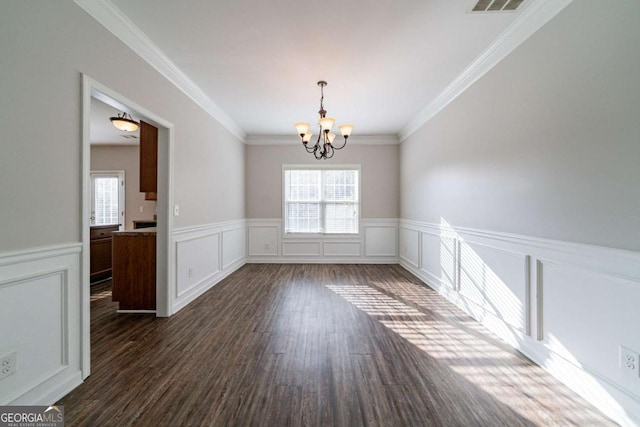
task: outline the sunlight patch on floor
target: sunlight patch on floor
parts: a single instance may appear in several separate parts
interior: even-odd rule
[[[380,323],[406,340],[431,357],[439,360],[460,376],[460,380],[469,382],[528,419],[538,419],[545,408],[553,406],[553,411],[560,409],[563,414],[571,414],[571,419],[583,425],[591,424],[601,419],[600,415],[578,404],[570,391],[541,368],[507,350],[504,344],[495,339],[481,326],[431,290],[408,282],[399,282],[397,286],[380,286],[383,290],[396,295],[398,299],[367,285],[326,285],[329,289],[367,314],[378,319]],[[556,421],[549,416],[549,423]],[[417,308],[406,303],[414,304]]]

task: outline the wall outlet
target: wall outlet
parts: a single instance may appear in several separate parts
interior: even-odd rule
[[[639,363],[640,365],[640,354],[634,351],[623,346],[620,346],[620,367],[626,372],[631,375],[638,377],[640,370]]]
[[[178,204],[175,204],[174,207],[174,216],[179,216],[180,212],[180,209]]]
[[[139,212],[142,213],[144,212],[144,207],[142,206],[139,207]]]
[[[188,276],[190,279],[193,275],[193,269],[194,268],[190,267],[188,269]]]
[[[11,351],[1,356],[0,357],[0,380],[16,372],[17,358],[17,351]]]

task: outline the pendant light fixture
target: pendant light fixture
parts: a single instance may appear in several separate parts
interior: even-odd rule
[[[133,120],[131,116],[128,113],[124,112],[120,115],[119,113],[117,117],[111,117],[110,119],[114,127],[122,131],[131,132],[138,130],[139,126],[139,123]]]
[[[344,143],[338,147],[333,144],[336,134],[330,131],[335,122],[335,118],[326,117],[327,112],[324,108],[323,102],[324,98],[324,87],[328,85],[326,81],[320,81],[316,83],[320,87],[321,93],[318,125],[320,130],[316,141],[313,146],[308,146],[312,136],[310,129],[310,124],[305,122],[299,122],[294,125],[300,137],[304,147],[308,153],[313,153],[316,159],[328,159],[334,156],[335,151],[344,148],[351,133],[353,128],[352,124],[345,124],[338,127],[344,139]]]

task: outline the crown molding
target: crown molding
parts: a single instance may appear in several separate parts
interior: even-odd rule
[[[237,123],[232,119],[210,98],[156,45],[131,21],[127,18],[125,14],[108,0],[74,0],[74,2],[148,63],[223,126],[243,142],[247,136]]]
[[[290,135],[247,135],[245,139],[245,144],[250,145],[300,145],[301,143],[299,136],[288,134]],[[355,135],[349,137],[348,144],[351,145],[396,145],[400,143],[398,139],[397,135]],[[340,135],[335,138],[342,138]]]
[[[574,0],[538,0],[522,11],[510,26],[467,68],[436,98],[403,127],[399,134],[399,141],[403,141],[424,125],[475,82],[490,70],[545,24]]]

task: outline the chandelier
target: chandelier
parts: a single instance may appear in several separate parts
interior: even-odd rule
[[[335,118],[326,117],[326,111],[323,104],[324,96],[324,88],[328,83],[325,81],[320,81],[316,83],[320,87],[321,93],[319,114],[320,118],[318,122],[320,129],[316,142],[313,146],[309,145],[312,135],[310,128],[310,124],[305,122],[299,122],[294,125],[300,137],[304,147],[308,153],[313,153],[316,159],[328,159],[333,157],[335,150],[339,150],[345,147],[353,128],[352,124],[345,124],[338,127],[344,139],[344,143],[339,147],[333,144],[336,134],[330,131],[335,122]]]
[[[139,123],[133,120],[131,116],[127,113],[123,111],[122,115],[118,114],[117,117],[111,117],[110,120],[115,127],[120,130],[130,132],[136,131],[139,127]]]

